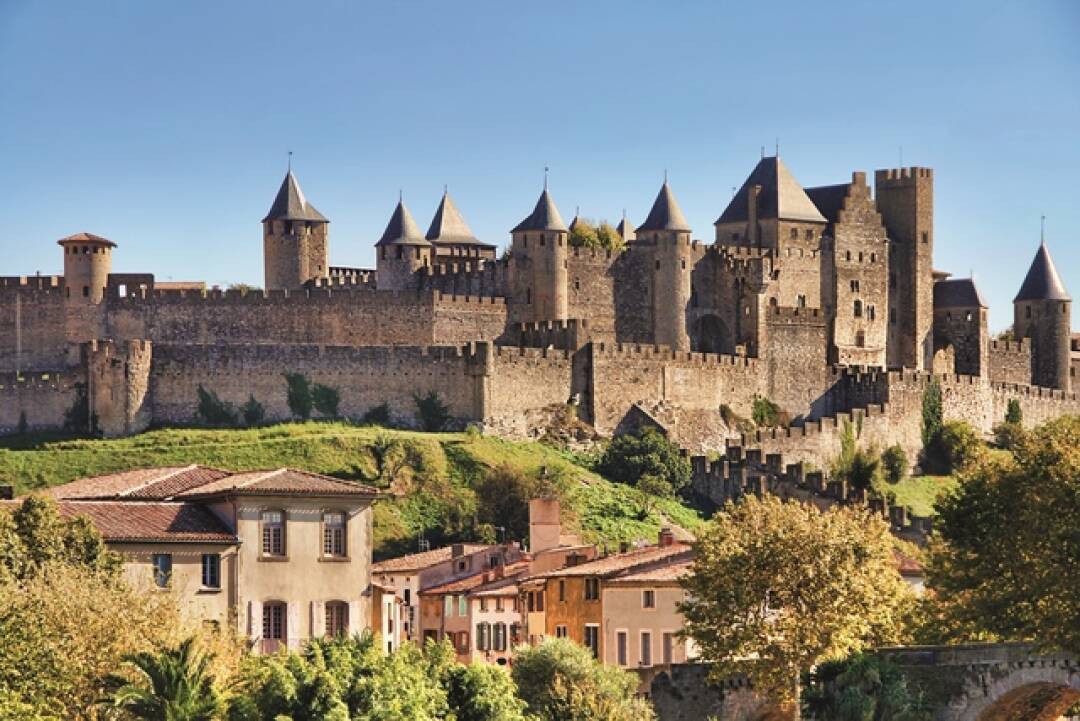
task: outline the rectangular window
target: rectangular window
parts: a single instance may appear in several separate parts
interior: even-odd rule
[[[458,617],[464,617],[468,614],[467,607],[467,598],[465,595],[457,596],[458,602]]]
[[[487,612],[487,598],[481,597],[478,602],[480,612]]]
[[[493,626],[493,646],[495,651],[505,651],[507,647],[506,625],[503,623],[498,623]]]
[[[172,554],[166,554],[153,554],[152,561],[155,584],[160,588],[165,588],[169,587],[171,581],[172,567]]]
[[[349,629],[348,606],[345,602],[332,602],[325,605],[325,632],[327,636],[343,636],[347,634]]]
[[[592,653],[595,658],[599,658],[599,624],[585,624],[584,631],[584,644]]]
[[[642,608],[649,609],[655,608],[655,591],[651,589],[647,589],[642,591]]]
[[[202,554],[202,587],[210,589],[220,589],[220,554]]]
[[[568,627],[565,625],[556,625],[555,632],[556,638],[568,638]]]
[[[595,601],[599,600],[599,578],[586,578],[584,586],[584,599],[587,601]]]
[[[674,639],[674,634],[670,632],[664,632],[662,636],[662,663],[670,665],[673,661]]]
[[[329,557],[344,557],[346,553],[345,532],[345,513],[337,511],[323,513],[323,555]]]
[[[628,635],[626,631],[618,631],[616,635],[617,649],[617,664],[620,666],[626,666],[628,662],[627,659],[627,651]]]
[[[286,639],[286,608],[284,603],[269,603],[263,606],[263,652],[271,653],[277,650]]]
[[[444,616],[448,617],[452,616],[454,607],[454,601],[452,595],[445,595],[444,598]]]
[[[501,597],[496,597],[495,602],[495,609],[498,613],[504,611],[504,599]]]
[[[261,513],[262,535],[262,555],[267,556],[284,556],[285,552],[284,519],[284,513],[280,511],[265,511]]]
[[[641,666],[652,666],[651,632],[646,631],[642,631],[640,636],[641,644]]]
[[[558,593],[560,602],[565,602],[566,599],[565,594],[565,580],[561,579],[558,582]]]

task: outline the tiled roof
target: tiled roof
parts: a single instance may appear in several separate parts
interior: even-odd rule
[[[1014,301],[1047,300],[1071,300],[1058,273],[1045,243],[1041,243],[1020,289]]]
[[[645,231],[659,231],[664,230],[671,231],[690,232],[691,230],[670,188],[669,184],[665,181],[644,223],[636,229],[636,234]]]
[[[851,187],[849,183],[835,185],[806,188],[805,193],[828,222],[833,223],[837,221],[839,212],[843,207],[843,201],[847,196]]]
[[[300,220],[322,222],[328,222],[326,218],[307,201],[291,169],[287,174],[270,209],[263,222],[270,220]]]
[[[193,498],[214,495],[300,495],[323,496],[374,496],[379,493],[376,489],[362,484],[290,468],[247,472],[229,475],[177,494],[176,498]]]
[[[406,245],[429,246],[432,244],[423,235],[416,224],[411,213],[400,199],[382,236],[376,244],[377,246],[394,245]]]
[[[504,566],[504,577],[500,579],[493,578],[494,573],[493,569],[486,569],[485,571],[421,590],[422,595],[458,594],[475,590],[498,583],[505,585],[511,583],[528,568],[528,562],[515,562]]]
[[[575,576],[600,576],[605,577],[674,558],[684,554],[692,553],[691,546],[679,543],[667,546],[649,546],[614,555],[607,556],[574,566],[567,567],[542,574],[537,577],[545,578]]]
[[[894,556],[897,564],[897,568],[901,575],[922,575],[924,571],[922,564],[913,558],[894,548]]]
[[[548,190],[545,188],[530,215],[513,228],[511,232],[543,230],[568,231]]]
[[[630,571],[619,574],[612,578],[608,579],[607,584],[624,584],[630,585],[640,583],[676,583],[690,573],[693,563],[693,559],[680,559],[660,566],[639,571]]]
[[[758,219],[776,219],[819,222],[824,222],[825,218],[779,158],[774,156],[762,158],[715,223],[747,222],[749,191],[755,185],[762,186],[757,201]]]
[[[214,514],[200,504],[189,503],[136,502],[128,501],[61,501],[59,505],[61,513],[66,516],[84,515],[88,517],[107,542],[181,542],[236,543],[236,538]]]
[[[381,573],[420,570],[452,559],[452,546],[445,547],[394,558],[386,559],[373,564],[372,571],[376,573]],[[487,544],[463,544],[463,555],[469,555],[476,552],[498,547]]]
[[[105,244],[111,247],[116,247],[116,243],[110,240],[100,236],[86,232],[80,232],[61,239],[57,242],[62,245],[69,242],[88,242],[92,243]]]
[[[975,307],[984,308],[988,307],[973,279],[967,278],[939,280],[933,284],[933,302],[934,308],[952,308]]]
[[[228,475],[226,471],[195,465],[136,469],[123,472],[79,479],[66,484],[50,488],[47,493],[57,499],[107,499],[119,497],[129,497],[145,499],[165,499],[177,492]]]
[[[489,247],[495,247],[481,242],[476,238],[447,192],[444,193],[425,238],[437,245],[477,245]]]

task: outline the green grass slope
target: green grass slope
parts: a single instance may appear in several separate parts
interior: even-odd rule
[[[420,534],[434,544],[471,539],[493,532],[476,521],[495,500],[476,490],[486,471],[504,464],[529,476],[559,477],[565,525],[580,532],[586,541],[610,545],[641,539],[654,539],[661,525],[673,524],[692,531],[702,520],[697,512],[672,499],[658,499],[646,514],[640,513],[640,499],[629,487],[611,482],[570,461],[560,452],[543,444],[510,442],[501,439],[457,433],[423,433],[328,422],[311,422],[241,430],[161,429],[126,438],[103,440],[27,438],[0,439],[0,482],[14,482],[18,494],[80,478],[140,467],[201,464],[237,471],[287,466],[379,485],[394,496],[377,504],[375,516],[376,556],[415,550]],[[391,479],[379,475],[375,451],[390,440],[408,449],[414,462]]]

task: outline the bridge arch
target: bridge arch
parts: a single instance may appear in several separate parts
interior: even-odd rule
[[[1026,668],[1021,668],[991,683],[986,695],[971,705],[961,721],[1056,721],[1080,701],[1080,669],[1057,666],[1033,666]]]

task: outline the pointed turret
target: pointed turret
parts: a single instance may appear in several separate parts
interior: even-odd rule
[[[680,208],[669,185],[665,180],[644,223],[636,229],[636,234],[645,231],[676,231],[690,233],[691,229]]]
[[[400,199],[383,233],[376,246],[397,245],[411,245],[428,247],[432,245],[420,231],[407,207]]]
[[[634,240],[636,236],[634,226],[627,220],[625,213],[616,228],[617,232],[624,242],[628,243]]]
[[[474,235],[448,193],[444,193],[425,237],[436,245],[444,244],[449,245],[467,245],[482,244]]]
[[[285,177],[281,185],[273,203],[263,222],[274,220],[298,220],[322,222],[328,222],[327,218],[318,211],[307,201],[294,175],[290,170]]]
[[[549,192],[545,187],[531,214],[513,228],[512,233],[530,231],[546,231],[567,232],[568,228],[564,223],[558,210]]]
[[[1037,252],[1014,302],[1023,301],[1048,300],[1071,300],[1058,273],[1044,241]]]
[[[328,219],[308,202],[290,168],[284,179],[269,211],[262,221],[264,229],[264,273],[266,290],[297,289],[316,279],[327,277],[329,273],[328,250]]]

